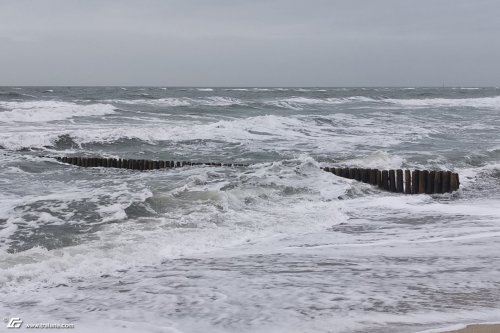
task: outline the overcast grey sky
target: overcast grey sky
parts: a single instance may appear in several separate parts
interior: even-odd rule
[[[143,85],[188,86],[439,86],[443,84],[458,86],[500,86],[500,0],[193,0],[0,0],[0,85]]]

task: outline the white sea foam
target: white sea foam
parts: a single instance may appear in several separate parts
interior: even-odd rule
[[[137,147],[146,154],[169,155],[188,160],[247,160],[253,165],[242,168],[214,167],[191,167],[141,172],[120,169],[80,168],[36,157],[29,152],[5,152],[0,161],[0,285],[2,292],[0,311],[7,317],[21,316],[25,322],[56,322],[69,317],[77,326],[76,331],[213,332],[359,332],[416,331],[457,322],[488,321],[498,317],[498,270],[495,265],[500,237],[500,214],[497,191],[492,190],[499,171],[498,144],[494,139],[495,110],[486,110],[477,121],[462,127],[459,121],[467,121],[468,110],[458,110],[455,118],[446,118],[446,124],[439,118],[419,118],[418,112],[401,112],[399,104],[358,96],[347,98],[308,98],[289,101],[308,111],[284,115],[281,107],[275,114],[271,108],[249,112],[235,108],[221,117],[214,111],[222,105],[257,103],[250,98],[243,100],[198,96],[192,99],[179,98],[191,106],[206,102],[209,116],[186,118],[187,109],[150,112],[139,107],[93,121],[6,124],[1,126],[0,143],[3,147],[42,147],[67,134],[76,144],[107,143],[64,151],[128,156]],[[453,168],[461,174],[461,192],[439,195],[404,195],[384,192],[373,186],[321,171],[320,164],[384,168],[398,168],[404,165]],[[478,155],[477,166],[468,165],[459,149]],[[380,107],[377,111],[349,110],[357,102]],[[10,254],[5,250],[29,243],[42,244]],[[347,103],[347,107],[319,108],[326,103]],[[450,128],[463,128],[458,137]],[[272,101],[287,100],[278,93]],[[493,140],[482,138],[482,132],[492,136]],[[70,243],[58,244],[73,235]],[[50,251],[41,247],[56,244]],[[124,142],[128,138],[144,142]],[[141,103],[158,101],[144,98]]]
[[[354,97],[340,98],[321,98],[299,97],[293,97],[282,99],[277,99],[265,102],[266,104],[273,105],[282,108],[297,110],[301,110],[305,107],[309,105],[330,105],[351,103],[362,102],[377,102],[377,100],[370,98],[362,96],[352,96]]]
[[[466,107],[489,108],[493,108],[495,109],[500,108],[500,96],[493,97],[469,98],[456,98],[452,99],[444,98],[416,99],[386,99],[382,101],[393,104],[400,105],[406,107],[423,107],[427,108],[432,107]]]
[[[104,115],[114,113],[115,107],[108,104],[89,104],[83,105],[70,102],[54,101],[31,101],[27,102],[0,102],[0,106],[8,111],[0,111],[0,122],[8,123],[25,122],[31,122],[35,123],[69,119],[74,117],[95,116]]]
[[[103,102],[110,103],[116,103],[132,105],[142,105],[165,106],[169,107],[190,106],[222,106],[241,105],[245,105],[245,101],[236,98],[219,96],[212,96],[204,98],[190,98],[186,97],[180,98],[171,98],[149,99],[138,99],[116,100],[107,100]]]

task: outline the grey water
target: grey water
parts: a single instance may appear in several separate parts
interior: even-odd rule
[[[421,88],[112,87],[0,87],[0,313],[4,318],[21,317],[27,322],[74,322],[76,331],[216,332],[416,332],[462,322],[498,321],[500,302],[500,178],[500,88]],[[371,186],[321,171],[321,166],[346,166],[448,170],[460,173],[461,189],[451,194],[405,195],[383,192]],[[233,163],[246,163],[248,167],[216,167],[200,166],[142,172],[121,169],[83,168],[61,164],[51,156],[92,156]]]

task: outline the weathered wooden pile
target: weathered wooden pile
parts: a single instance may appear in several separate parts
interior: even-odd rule
[[[326,167],[322,170],[333,173],[338,176],[346,178],[353,179],[366,183],[377,186],[382,189],[392,192],[396,192],[408,194],[417,194],[424,193],[428,194],[452,192],[458,190],[460,184],[459,179],[459,175],[450,171],[406,170],[383,170],[373,169],[351,168],[340,168]]]
[[[234,164],[216,163],[210,162],[206,163],[202,162],[176,161],[151,160],[137,159],[118,159],[112,158],[90,157],[57,157],[56,159],[64,163],[65,163],[82,167],[96,167],[119,168],[137,170],[150,170],[168,168],[174,168],[186,166],[200,165],[221,166],[230,166],[239,167],[248,165],[242,164]]]

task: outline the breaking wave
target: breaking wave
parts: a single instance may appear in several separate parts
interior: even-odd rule
[[[466,107],[489,108],[500,108],[500,96],[493,97],[469,98],[456,98],[452,99],[442,98],[416,99],[384,99],[384,102],[390,103],[406,107]]]
[[[27,122],[37,123],[68,119],[75,117],[94,116],[104,115],[114,113],[116,108],[109,104],[89,104],[83,105],[70,102],[54,101],[26,101],[24,102],[0,102],[0,107],[6,109],[7,111],[0,112],[0,122],[6,123]]]

